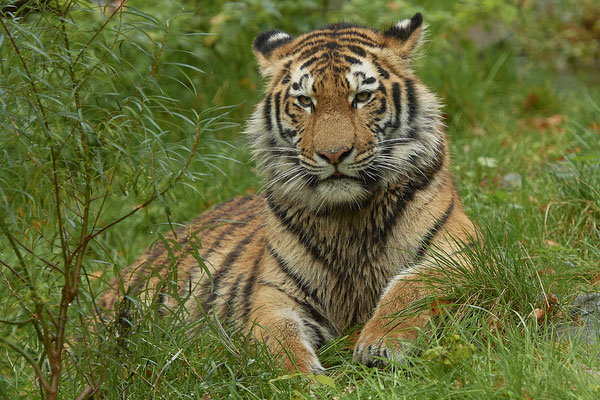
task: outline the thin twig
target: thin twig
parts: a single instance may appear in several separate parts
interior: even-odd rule
[[[96,393],[99,388],[99,386],[95,388],[90,385],[88,385],[76,398],[75,400],[83,400],[88,398],[94,394]]]
[[[122,1],[124,2],[120,3],[114,13],[109,16],[105,22],[95,33],[88,41],[78,54],[73,61],[73,63],[76,63],[79,59],[85,52],[89,46],[95,39],[105,28],[112,19],[117,12],[118,11],[125,5],[126,1]]]
[[[36,321],[36,319],[32,317],[28,319],[23,321],[13,321],[2,319],[0,319],[0,323],[2,323],[12,325],[19,325],[17,326],[25,325],[34,321]]]

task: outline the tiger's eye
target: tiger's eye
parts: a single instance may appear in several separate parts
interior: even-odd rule
[[[362,92],[360,92],[355,95],[355,100],[362,102],[362,101],[366,101],[370,96],[370,92],[364,91]]]
[[[313,104],[311,98],[307,96],[305,96],[301,95],[303,96],[298,96],[298,100],[302,105],[306,106],[310,106]]]

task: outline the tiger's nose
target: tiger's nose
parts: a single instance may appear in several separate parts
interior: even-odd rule
[[[338,164],[344,160],[348,156],[352,150],[352,148],[344,148],[340,150],[328,151],[318,151],[317,154],[323,159],[330,164]]]

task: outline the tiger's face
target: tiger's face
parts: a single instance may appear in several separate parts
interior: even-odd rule
[[[437,152],[442,135],[438,130],[438,107],[436,99],[414,76],[410,67],[410,58],[421,37],[422,17],[418,14],[411,19],[403,21],[384,32],[350,25],[334,25],[305,34],[295,38],[281,31],[264,32],[255,39],[254,48],[262,72],[271,79],[265,98],[254,113],[247,130],[253,138],[254,150],[260,166],[267,173],[267,188],[317,208],[360,206],[381,187],[408,179],[422,167],[422,159]]]

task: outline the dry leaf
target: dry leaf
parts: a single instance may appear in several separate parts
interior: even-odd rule
[[[500,332],[502,331],[502,326],[500,322],[500,318],[497,316],[493,316],[488,326],[491,333]]]
[[[557,128],[566,120],[565,116],[557,114],[544,118],[542,117],[535,117],[528,120],[526,124],[537,130],[544,131]]]
[[[100,279],[103,276],[104,272],[105,271],[100,270],[89,274],[88,276],[90,280]]]
[[[546,312],[549,313],[553,311],[554,309],[559,303],[557,296],[552,293],[547,293],[545,307],[546,305]]]
[[[545,297],[544,302],[542,308],[536,308],[529,314],[529,318],[535,318],[539,321],[545,317],[546,315],[551,313],[559,303],[557,296],[552,293],[547,293]]]
[[[532,319],[534,318],[538,320],[538,321],[542,319],[545,315],[546,313],[543,309],[537,308],[536,308],[529,314],[528,318]]]

